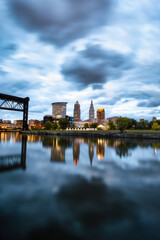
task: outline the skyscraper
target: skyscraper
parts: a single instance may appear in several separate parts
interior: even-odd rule
[[[105,119],[105,112],[104,108],[100,108],[98,109],[97,110],[97,120],[101,120]]]
[[[78,101],[77,100],[74,106],[74,121],[80,121],[80,105]]]
[[[89,120],[91,123],[93,119],[94,121],[94,110],[93,101],[91,99],[91,102],[89,112]]]
[[[62,118],[66,118],[66,108],[67,102],[54,102],[56,103],[52,103],[52,117],[58,119]]]

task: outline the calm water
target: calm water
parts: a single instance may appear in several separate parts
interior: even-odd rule
[[[4,240],[53,239],[60,240],[71,239],[125,239],[129,240],[146,239],[160,239],[160,141],[152,140],[136,141],[138,140],[113,140],[90,138],[57,137],[23,136],[15,133],[0,133],[0,239]]]

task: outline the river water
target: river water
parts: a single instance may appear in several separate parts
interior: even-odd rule
[[[26,136],[16,133],[5,133],[3,131],[0,135],[0,239],[4,240],[53,239],[60,240],[71,239],[115,239],[125,239],[129,240],[148,239],[160,239],[160,141],[154,140],[135,140],[130,139],[126,140],[118,139],[112,140],[97,138],[55,137],[47,136],[38,136],[30,135]]]

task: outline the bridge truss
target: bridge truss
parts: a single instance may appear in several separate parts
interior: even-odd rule
[[[28,128],[28,109],[29,101],[30,99],[28,97],[24,98],[22,98],[14,96],[3,94],[0,93],[0,109],[6,110],[19,111],[23,112],[23,130],[27,130]]]

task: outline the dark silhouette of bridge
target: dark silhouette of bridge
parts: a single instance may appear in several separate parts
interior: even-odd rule
[[[0,93],[0,98],[1,102],[0,105],[0,109],[6,110],[19,111],[23,112],[23,130],[27,130],[28,128],[28,109],[29,101],[30,99],[28,97],[24,98],[22,98],[14,96],[3,94]]]
[[[21,154],[17,154],[11,155],[0,156],[0,172],[2,172],[6,171],[20,168],[25,169],[26,167],[26,150],[27,140],[27,136],[23,135],[22,136],[22,141]]]

